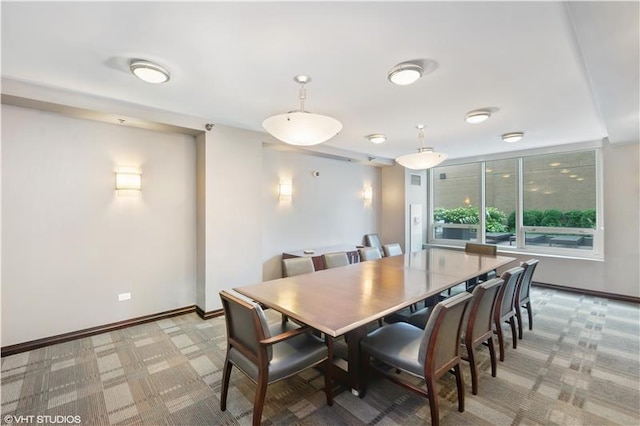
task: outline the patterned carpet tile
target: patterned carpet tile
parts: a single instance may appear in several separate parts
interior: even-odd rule
[[[223,317],[203,321],[194,313],[64,343],[2,358],[2,424],[163,425],[245,425],[251,423],[255,385],[237,369],[233,369],[226,412],[220,411],[221,375],[226,347],[225,326]],[[488,350],[482,347],[478,354],[480,376],[479,395],[471,395],[469,367],[464,364],[463,371],[466,387],[465,412],[458,412],[455,379],[448,374],[438,382],[441,424],[447,425],[638,425],[640,421],[640,308],[635,305],[544,289],[533,288],[534,331],[530,331],[525,319],[524,339],[517,342],[517,349],[512,348],[511,334],[505,326],[506,360],[498,363],[498,377],[491,377]],[[359,398],[337,383],[333,407],[326,406],[323,375],[313,369],[269,386],[263,416],[265,425],[408,425],[429,424],[431,420],[427,401],[377,376],[372,377],[365,398]],[[279,316],[270,311],[269,319],[279,321]]]

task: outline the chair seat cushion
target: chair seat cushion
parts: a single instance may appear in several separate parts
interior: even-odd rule
[[[383,327],[373,331],[361,340],[361,349],[378,360],[393,366],[407,371],[419,376],[424,375],[424,366],[419,360],[419,350],[424,331],[412,325],[402,322],[397,322]]]
[[[268,384],[297,373],[306,366],[321,362],[327,358],[328,352],[326,344],[320,339],[310,333],[305,333],[272,345],[272,351],[273,355],[268,367],[269,371]],[[235,348],[231,348],[229,352],[229,358],[232,363],[248,375],[255,382],[258,376],[258,369],[256,365]],[[298,328],[294,325],[288,322],[283,324],[279,323],[270,325],[269,327],[272,337],[289,330]]]

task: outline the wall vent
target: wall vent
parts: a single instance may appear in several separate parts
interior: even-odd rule
[[[411,174],[411,185],[420,186],[421,186],[421,175]]]

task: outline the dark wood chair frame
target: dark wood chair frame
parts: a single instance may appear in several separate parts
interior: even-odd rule
[[[404,380],[399,376],[401,369],[396,368],[388,370],[371,363],[371,356],[361,351],[361,369],[363,387],[360,393],[360,399],[365,397],[367,380],[372,369],[392,382],[429,400],[432,426],[439,426],[439,415],[438,394],[436,386],[436,381],[449,372],[454,374],[456,381],[459,412],[464,412],[464,404],[465,392],[464,381],[461,369],[460,341],[464,311],[457,329],[457,337],[455,341],[457,345],[456,356],[437,368],[435,364],[438,336],[446,319],[446,314],[441,314],[436,320],[427,350],[425,359],[423,377],[426,389]],[[465,310],[468,309],[470,298],[465,303]]]
[[[497,365],[494,342],[493,341],[493,326],[494,314],[499,291],[504,282],[501,278],[495,278],[478,285],[473,292],[473,297],[468,308],[469,312],[463,342],[467,352],[467,357],[463,356],[462,359],[469,362],[470,366],[472,382],[472,394],[478,395],[478,374],[476,362],[476,348],[482,344],[488,346],[490,356],[492,377],[496,377],[497,373]],[[487,303],[485,297],[490,297],[490,309],[485,319],[488,323],[484,325],[477,323],[480,319],[478,317],[480,311],[483,307],[483,303]],[[485,330],[482,334],[474,335],[474,331],[477,326],[481,326]]]
[[[504,337],[502,327],[504,321],[510,325],[512,335],[513,349],[517,348],[517,339],[515,319],[516,318],[515,309],[515,296],[519,281],[524,270],[522,267],[514,267],[504,272],[500,277],[504,282],[498,294],[494,314],[494,323],[498,339],[500,354],[500,361],[504,361],[505,357],[505,352]],[[510,306],[510,309],[504,309],[502,308]]]
[[[233,363],[228,359],[229,350],[233,347],[258,366],[258,377],[254,401],[253,419],[252,424],[256,426],[260,424],[266,396],[267,385],[269,384],[268,371],[269,360],[267,347],[302,334],[314,331],[311,327],[306,325],[271,337],[266,337],[259,317],[254,306],[231,294],[224,291],[220,293],[226,317],[228,310],[226,298],[230,299],[252,311],[254,326],[257,331],[258,350],[254,351],[241,341],[234,338],[231,331],[230,320],[227,316],[227,354],[224,365],[220,406],[221,411],[226,411],[226,406],[230,379]],[[331,337],[325,336],[328,352],[327,358],[318,365],[324,370],[325,390],[327,405],[333,406],[332,373],[333,363],[328,360],[333,360],[333,346]],[[297,373],[314,365],[309,365],[295,373]]]
[[[530,293],[532,278],[539,261],[538,259],[531,259],[521,264],[524,269],[516,295],[515,307],[518,327],[519,340],[523,338],[523,329],[521,308],[527,309],[529,330],[533,330],[533,316],[530,295]]]

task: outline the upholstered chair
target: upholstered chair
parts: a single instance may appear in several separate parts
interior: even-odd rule
[[[522,263],[521,266],[525,269],[520,280],[519,287],[516,293],[515,307],[518,324],[519,339],[523,339],[523,329],[521,308],[527,309],[529,330],[533,330],[533,318],[530,294],[532,280],[534,272],[539,262],[539,259],[531,259]]]
[[[375,247],[365,247],[363,248],[359,248],[359,252],[361,261],[365,261],[372,260],[381,259],[382,257],[381,253],[379,249]]]
[[[399,243],[393,243],[391,244],[387,244],[383,245],[383,253],[385,257],[392,256],[402,255],[403,253],[402,249]]]
[[[296,257],[292,258],[282,259],[282,269],[283,277],[289,277],[297,275],[315,272],[315,268],[313,264],[313,260],[309,257]]]
[[[349,265],[349,259],[346,252],[334,252],[332,253],[327,253],[322,255],[324,265],[326,269],[340,267]]]
[[[516,316],[515,309],[515,294],[520,276],[524,270],[522,267],[514,267],[504,272],[501,276],[504,283],[499,291],[494,312],[494,323],[498,339],[500,354],[500,361],[504,361],[505,357],[505,352],[504,337],[502,328],[502,324],[506,322],[511,326],[513,349],[517,348],[517,338],[515,320]]]

